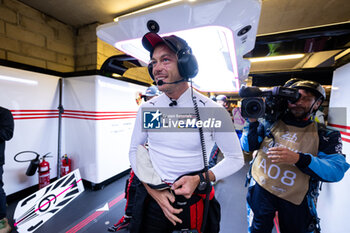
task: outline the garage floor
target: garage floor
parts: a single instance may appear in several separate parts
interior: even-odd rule
[[[35,233],[61,233],[65,232],[69,233],[78,232],[95,233],[108,232],[107,227],[117,222],[123,215],[126,202],[124,198],[124,192],[125,182],[129,175],[126,175],[101,189],[94,191],[86,187],[84,192],[59,212],[40,227]],[[221,225],[221,233],[243,233],[247,232],[247,226],[245,200],[246,190],[244,186],[245,180],[245,175],[249,167],[246,165],[237,173],[220,181],[216,185],[216,196],[221,205],[222,216]],[[8,213],[9,222],[13,225],[13,213],[18,201],[9,202]],[[15,229],[11,232],[17,232]]]

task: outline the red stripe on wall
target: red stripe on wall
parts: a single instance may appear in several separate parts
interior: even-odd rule
[[[123,119],[127,119],[136,118],[135,116],[131,117],[122,117],[106,118],[93,118],[81,117],[65,116],[61,116],[64,118],[76,119],[91,120],[108,120]]]
[[[82,117],[64,116],[64,115],[61,117],[66,118],[75,119],[92,120],[108,120],[125,119],[129,119],[136,118],[136,116],[124,117],[120,117],[102,118],[92,118]],[[14,120],[21,120],[38,119],[43,119],[58,118],[58,116],[45,116],[41,117],[14,117]]]
[[[63,118],[79,119],[86,120],[108,120],[125,119],[129,119],[136,118],[136,111],[131,111],[109,112],[103,112],[85,111],[65,110],[65,112],[61,114]],[[13,112],[14,120],[24,120],[39,119],[43,119],[58,118],[58,114],[59,114],[58,110],[10,110]]]
[[[58,112],[58,110],[9,110],[12,112]]]
[[[329,123],[328,125],[332,127],[333,127],[344,130],[344,129],[346,130],[350,130],[350,127],[349,126],[336,124]],[[350,132],[348,132],[340,131],[341,135],[350,136]],[[350,143],[350,139],[343,137],[341,137],[342,141],[349,143]]]
[[[341,137],[342,141],[344,141],[350,143],[350,139],[349,139],[342,137],[342,139]]]
[[[113,111],[103,112],[89,111],[71,110],[64,110],[65,113],[80,113],[97,114],[135,114],[138,112],[136,111]],[[9,110],[14,113],[19,112],[54,112],[58,113],[58,110]]]
[[[136,114],[119,114],[103,115],[99,115],[83,114],[74,114],[66,113],[66,112],[62,114],[65,116],[79,116],[94,117],[106,117],[121,116],[136,116]]]
[[[44,115],[58,115],[58,113],[30,113],[32,114],[27,113],[25,114],[11,114],[15,117],[16,116],[29,116]]]
[[[343,135],[350,136],[350,133],[346,132],[344,132],[340,131],[341,134]]]
[[[135,114],[138,112],[136,111],[125,111],[109,112],[104,112],[88,111],[72,110],[63,110],[66,112],[82,113],[91,113],[102,114],[100,113],[105,114],[112,113],[119,114],[117,113],[130,114]]]
[[[58,116],[46,116],[44,117],[14,117],[14,120],[20,120],[35,119],[43,119],[54,118],[58,118]]]
[[[347,129],[350,130],[350,127],[345,125],[340,125],[336,124],[328,123],[328,125],[334,127],[343,129]]]

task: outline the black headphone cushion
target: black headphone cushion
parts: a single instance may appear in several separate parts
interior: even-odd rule
[[[153,70],[153,64],[151,63],[149,63],[147,69],[148,67],[148,72],[152,80],[154,81]]]
[[[195,57],[191,52],[190,54],[190,50],[184,53],[178,53],[178,67],[180,75],[187,80],[196,76],[198,72],[198,65],[197,61]]]

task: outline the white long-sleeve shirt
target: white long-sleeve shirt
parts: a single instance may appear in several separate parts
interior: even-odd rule
[[[132,169],[136,171],[136,156],[137,146],[148,142],[150,159],[151,159],[154,169],[165,182],[173,183],[179,176],[192,172],[201,170],[204,168],[200,136],[198,130],[191,132],[160,132],[147,130],[143,128],[143,109],[148,108],[193,108],[193,102],[191,96],[191,88],[189,88],[178,98],[176,106],[169,107],[170,100],[169,97],[163,94],[141,105],[138,111],[130,145],[129,157]],[[244,165],[242,152],[239,140],[234,130],[226,132],[212,130],[204,132],[205,143],[207,152],[209,154],[215,141],[225,158],[211,169],[217,181],[232,174],[240,169]],[[193,94],[197,99],[198,108],[208,107],[215,108],[223,108],[222,106],[193,90]],[[228,113],[226,111],[229,122],[232,122]]]

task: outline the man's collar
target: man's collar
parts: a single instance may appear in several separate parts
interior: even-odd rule
[[[167,97],[173,100],[174,100],[178,101],[184,98],[185,95],[186,97],[187,93],[190,93],[189,89],[190,91],[191,88],[190,87],[186,87],[185,91],[178,97],[180,98],[175,99],[167,95]]]

